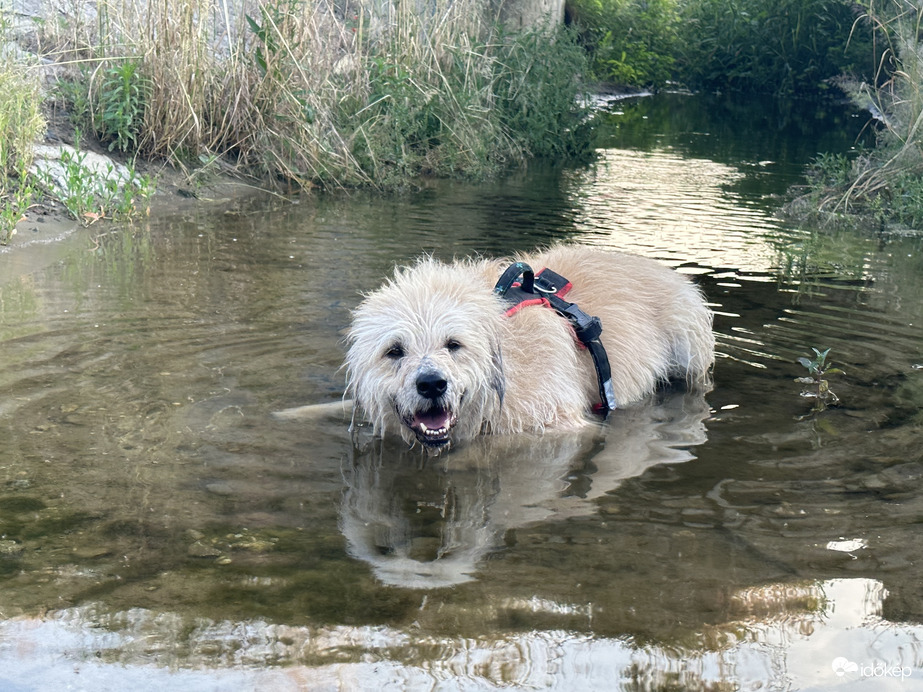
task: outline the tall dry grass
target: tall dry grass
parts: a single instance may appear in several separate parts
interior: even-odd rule
[[[923,44],[920,39],[923,34],[923,7],[916,0],[871,0],[867,17],[876,25],[878,39],[884,42],[876,85],[845,80],[841,83],[856,104],[871,111],[881,124],[876,147],[854,163],[844,192],[827,198],[826,203],[835,211],[848,211],[853,205],[866,206],[870,200],[876,200],[880,208],[883,199],[895,208],[898,216],[909,214],[918,220],[923,220],[923,105]]]
[[[26,65],[0,55],[0,200],[7,189],[8,176],[17,176],[31,165],[33,154],[33,145],[45,129],[45,122],[41,112],[42,95],[37,70],[30,70]]]
[[[0,11],[0,244],[5,244],[15,232],[15,226],[32,202],[33,190],[27,176],[33,159],[33,144],[44,132],[46,125],[41,109],[43,99],[38,65],[18,54],[13,38],[12,28],[6,15]]]
[[[305,186],[392,185],[420,173],[480,174],[530,153],[536,147],[510,127],[512,113],[527,96],[525,92],[510,94],[512,78],[529,80],[529,69],[556,59],[549,48],[539,60],[523,61],[488,20],[487,0],[439,0],[390,2],[381,0],[102,0],[94,6],[74,0],[70,23],[49,23],[44,40],[66,62],[81,66],[89,116],[98,132],[116,129],[133,129],[119,140],[136,142],[139,152],[185,165],[206,156],[226,156],[248,171]],[[127,80],[129,62],[144,86],[123,90],[132,108],[118,108],[118,97],[100,106],[107,85]],[[560,84],[549,85],[555,92],[576,93],[573,52],[561,65]],[[554,113],[562,132],[569,131],[571,113]],[[125,114],[136,111],[144,115],[135,121]]]

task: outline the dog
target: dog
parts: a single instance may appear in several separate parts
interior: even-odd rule
[[[592,422],[594,407],[604,403],[595,358],[575,338],[574,325],[553,309],[538,305],[512,309],[496,287],[498,279],[516,261],[536,270],[547,268],[570,281],[565,299],[601,322],[599,340],[605,351],[611,376],[609,409],[638,402],[670,379],[682,379],[692,387],[708,387],[714,362],[713,316],[700,290],[684,276],[648,258],[584,247],[564,245],[510,259],[465,259],[446,264],[426,255],[410,266],[396,268],[393,276],[355,308],[346,338],[347,395],[354,399],[353,421],[364,415],[376,436],[400,435],[408,443],[435,453],[480,435],[577,429]]]

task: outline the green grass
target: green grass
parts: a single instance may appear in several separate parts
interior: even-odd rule
[[[676,0],[574,0],[572,11],[582,42],[587,48],[595,77],[600,80],[624,86],[662,86],[675,77],[674,66],[678,46],[680,27],[680,3]]]
[[[32,161],[33,144],[44,131],[45,122],[41,112],[41,96],[37,74],[26,65],[9,58],[0,58],[0,244],[7,244],[15,231],[15,226],[32,203],[35,190],[29,178],[28,171]],[[0,31],[0,41],[3,35]]]
[[[863,20],[860,4],[846,0],[572,0],[572,12],[582,40],[591,57],[594,74],[598,79],[626,86],[651,86],[657,88],[678,83],[696,90],[768,93],[783,96],[816,94],[830,89],[828,80],[844,73],[871,75],[876,67],[870,23]]]

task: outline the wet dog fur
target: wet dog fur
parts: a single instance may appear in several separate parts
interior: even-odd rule
[[[446,263],[425,256],[409,267],[401,267],[378,289],[369,294],[355,310],[347,338],[347,393],[355,399],[354,417],[365,417],[379,436],[396,434],[433,452],[479,435],[551,430],[573,430],[588,424],[600,396],[591,355],[576,343],[570,325],[552,310],[536,305],[506,316],[507,305],[492,290],[500,274],[514,261],[525,261],[537,272],[545,266],[570,280],[573,286],[566,299],[602,321],[602,340],[609,358],[616,401],[620,407],[639,401],[669,379],[681,379],[694,387],[708,387],[714,359],[712,316],[699,289],[682,275],[648,258],[576,246],[561,246],[509,259],[469,259]]]

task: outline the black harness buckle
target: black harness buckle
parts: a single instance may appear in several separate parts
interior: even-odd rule
[[[600,339],[602,324],[598,317],[588,315],[574,303],[567,302],[562,298],[571,288],[570,281],[548,269],[541,270],[537,277],[529,265],[523,262],[516,262],[504,271],[494,288],[494,292],[512,304],[506,314],[512,314],[524,305],[543,303],[553,309],[568,321],[580,343],[586,347],[592,356],[597,376],[602,413],[606,415],[617,407],[612,384],[611,371],[606,351]]]
[[[581,343],[586,344],[591,341],[598,339],[602,331],[602,327],[601,320],[597,317],[589,315],[582,310],[574,303],[568,303],[560,309],[556,308],[569,321]]]

